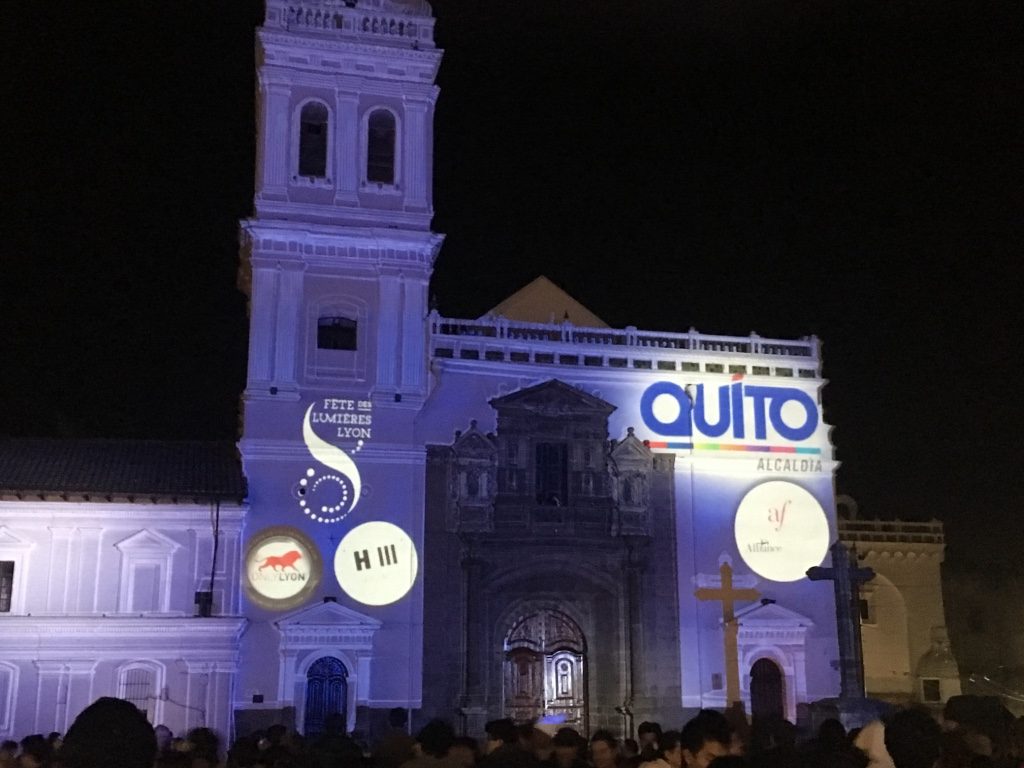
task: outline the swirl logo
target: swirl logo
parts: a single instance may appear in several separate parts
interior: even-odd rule
[[[324,440],[315,433],[312,424],[313,404],[306,411],[303,423],[303,439],[313,459],[333,471],[319,474],[313,467],[307,469],[304,477],[299,481],[300,495],[299,505],[303,512],[313,520],[322,523],[334,523],[342,520],[355,509],[360,497],[362,486],[359,470],[350,455],[340,448]],[[357,452],[362,448],[364,441],[359,439],[353,452]]]

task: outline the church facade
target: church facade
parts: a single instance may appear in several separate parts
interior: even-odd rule
[[[306,716],[303,685],[316,658],[337,658],[345,669],[345,708],[407,706],[428,715],[458,712],[470,728],[504,712],[522,717],[556,711],[582,726],[628,727],[629,719],[728,702],[722,604],[697,600],[695,589],[716,587],[723,561],[732,567],[737,585],[764,597],[737,636],[739,696],[750,698],[751,670],[763,659],[776,709],[794,718],[797,704],[835,692],[834,608],[830,587],[803,579],[835,535],[832,452],[820,407],[821,374],[817,343],[600,328],[577,307],[539,322],[528,320],[529,295],[479,320],[454,320],[427,311],[428,280],[442,238],[430,231],[433,83],[440,60],[425,3],[358,3],[354,10],[270,5],[259,36],[260,130],[255,216],[244,223],[243,282],[250,297],[252,323],[242,456],[250,494],[245,538],[254,563],[266,563],[265,537],[284,550],[319,554],[319,586],[284,600],[244,600],[249,626],[241,646],[242,663],[239,701]],[[301,644],[282,625],[282,611],[305,610]]]
[[[796,718],[798,705],[838,692],[835,608],[831,584],[806,579],[838,535],[833,482],[837,464],[821,410],[821,348],[815,338],[784,340],[610,328],[547,281],[533,285],[480,319],[447,319],[428,309],[428,283],[443,237],[431,231],[432,127],[441,52],[434,46],[432,12],[424,0],[358,0],[346,4],[268,0],[265,23],[258,32],[258,150],[254,216],[243,222],[240,284],[250,302],[250,344],[239,453],[247,489],[236,498],[215,488],[158,498],[169,507],[143,508],[137,499],[24,497],[0,501],[0,568],[10,599],[0,626],[0,644],[21,636],[18,659],[0,661],[0,735],[60,729],[89,697],[136,690],[175,731],[199,723],[199,713],[223,713],[212,723],[229,733],[277,722],[315,733],[329,712],[344,712],[350,727],[370,728],[393,706],[458,720],[473,734],[490,718],[558,714],[584,732],[605,726],[622,733],[646,718],[679,723],[687,710],[742,702],[747,710]],[[69,634],[77,650],[41,643],[41,620]],[[139,626],[167,635],[159,652],[131,639]],[[189,616],[194,597],[210,607]]]

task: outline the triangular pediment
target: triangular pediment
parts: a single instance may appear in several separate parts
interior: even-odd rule
[[[649,462],[653,459],[653,454],[647,446],[635,436],[632,426],[627,430],[627,436],[616,444],[611,452],[614,459],[619,462],[634,460],[640,462]]]
[[[484,317],[503,317],[514,321],[545,324],[555,324],[567,321],[578,327],[605,328],[609,327],[604,321],[545,276],[540,276],[488,311]]]
[[[460,455],[481,455],[488,456],[497,452],[493,440],[478,429],[474,419],[469,429],[458,436],[453,444],[453,449]]]
[[[776,603],[762,604],[742,614],[737,617],[741,625],[753,628],[758,627],[814,627],[813,620],[797,612]]]
[[[0,548],[11,550],[17,550],[28,549],[34,546],[34,542],[23,539],[19,537],[7,526],[0,526]]]
[[[334,627],[357,628],[374,631],[382,625],[380,621],[339,604],[333,600],[312,605],[290,614],[274,623],[283,631],[294,628],[321,627]]]
[[[557,416],[575,414],[601,415],[606,417],[616,410],[616,406],[556,379],[551,380],[490,400],[490,405],[500,412],[520,410],[548,416]]]
[[[180,548],[180,544],[158,532],[148,529],[143,529],[118,542],[114,546],[123,552],[163,554],[162,555],[172,554]]]

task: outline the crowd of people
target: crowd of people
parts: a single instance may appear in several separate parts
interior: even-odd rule
[[[703,710],[677,730],[664,730],[659,723],[643,722],[637,729],[637,738],[620,740],[608,730],[597,730],[587,739],[575,729],[542,722],[519,724],[507,719],[488,722],[482,739],[458,735],[447,721],[431,720],[412,737],[404,726],[405,709],[392,710],[390,730],[370,746],[347,734],[341,716],[328,717],[322,734],[308,740],[280,725],[238,738],[225,752],[215,732],[200,727],[179,738],[163,726],[152,727],[135,705],[121,699],[103,698],[82,711],[65,736],[37,734],[0,744],[0,768],[373,768],[1024,768],[1024,717],[1016,721],[1004,710],[968,722],[937,718],[924,709],[907,708],[848,733],[838,719],[824,720],[813,737],[800,741],[796,727],[782,719],[755,722],[751,728],[716,711]]]

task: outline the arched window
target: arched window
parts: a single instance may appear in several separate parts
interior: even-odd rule
[[[385,184],[394,184],[395,170],[396,130],[395,116],[387,110],[377,109],[370,114],[368,122],[367,155],[367,181]]]
[[[150,722],[159,722],[156,718],[158,714],[159,692],[161,684],[159,670],[154,664],[143,662],[134,662],[121,667],[118,671],[118,696],[133,704],[146,715]]]
[[[327,106],[319,102],[310,102],[303,106],[300,115],[298,175],[303,176],[324,178],[327,174],[328,116]]]

